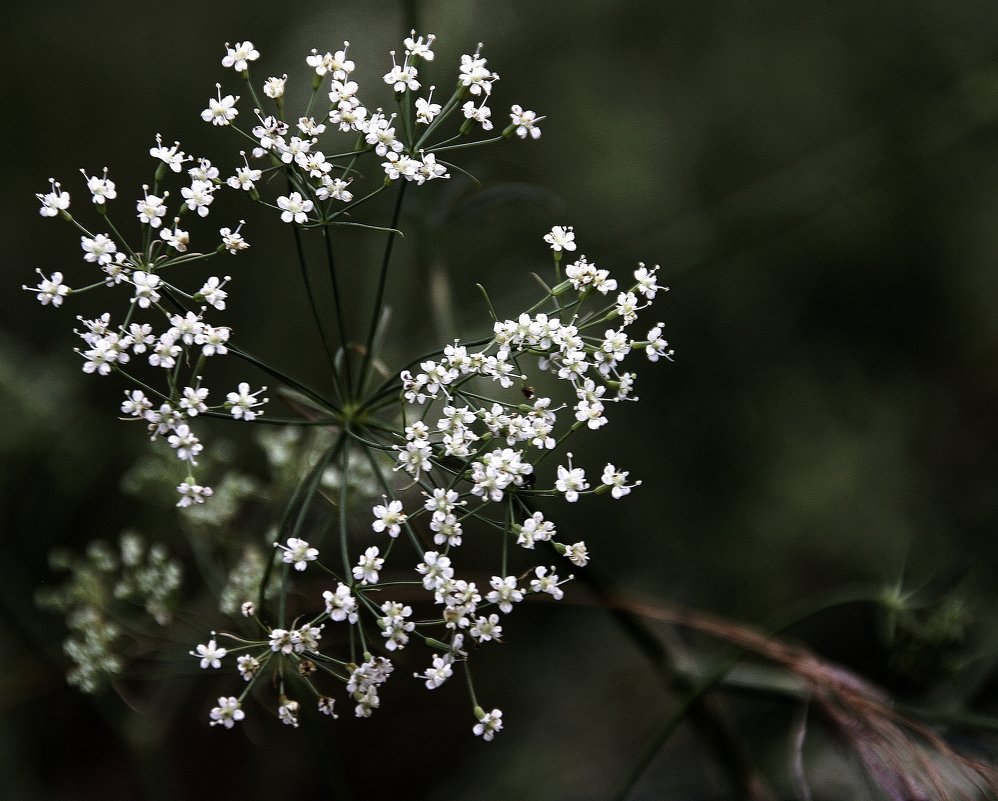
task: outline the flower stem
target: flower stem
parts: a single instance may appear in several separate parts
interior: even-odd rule
[[[388,234],[386,246],[382,261],[371,321],[365,346],[360,374],[357,385],[358,397],[362,397],[364,392],[373,357],[373,345],[381,312],[387,280],[387,275],[396,234],[394,230]],[[407,182],[401,181],[389,228],[396,229],[400,215]]]

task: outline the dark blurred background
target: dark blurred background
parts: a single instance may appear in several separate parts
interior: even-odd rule
[[[579,587],[577,601],[511,619],[507,645],[479,658],[479,694],[506,710],[507,730],[488,746],[473,738],[461,688],[437,696],[395,688],[376,717],[285,731],[273,720],[232,733],[207,728],[204,702],[215,689],[188,664],[193,640],[169,644],[179,671],[162,680],[137,679],[135,706],[112,692],[86,697],[63,685],[62,621],[34,607],[35,590],[52,582],[45,555],[55,543],[72,547],[162,518],[162,509],[119,494],[118,477],[147,448],[143,436],[115,420],[122,385],[80,373],[72,333],[76,315],[102,311],[87,298],[44,309],[20,285],[35,283],[34,268],[82,275],[77,236],[67,225],[39,217],[34,196],[55,176],[73,193],[77,209],[90,205],[78,170],[111,169],[123,208],[149,175],[148,150],[157,131],[195,152],[230,153],[234,143],[198,118],[217,82],[240,94],[235,74],[220,67],[224,43],[251,39],[263,54],[255,78],[287,72],[306,81],[305,54],[350,43],[360,76],[377,85],[414,12],[422,31],[438,34],[435,83],[449,88],[459,55],[479,43],[500,75],[494,115],[516,101],[547,116],[540,141],[492,148],[463,162],[489,187],[513,182],[518,202],[482,207],[467,180],[435,190],[432,224],[403,246],[389,299],[400,341],[431,346],[487,327],[476,281],[509,313],[534,292],[530,271],[547,269],[541,235],[554,224],[573,224],[584,253],[622,277],[640,260],[662,264],[661,281],[673,289],[656,303],[677,362],[639,371],[640,404],[626,405],[577,454],[593,464],[616,460],[646,482],[626,502],[596,501],[558,512],[562,530],[578,530],[620,591],[759,624],[799,610],[818,610],[788,633],[916,705],[955,714],[998,715],[995,614],[998,502],[998,6],[984,2],[629,2],[548,0],[544,2],[216,4],[180,0],[163,7],[131,2],[7,4],[1,37],[8,110],[0,134],[9,161],[0,199],[7,254],[0,326],[0,526],[6,549],[0,574],[0,797],[14,799],[253,799],[313,791],[323,798],[590,799],[613,798],[643,747],[676,704],[635,639]],[[309,341],[296,279],[281,277],[290,245],[262,224],[246,232],[254,247],[232,267],[231,311],[238,336],[275,358],[289,339]],[[693,730],[683,728],[652,762],[632,798],[733,798],[729,773]],[[787,753],[795,705],[776,694],[728,698],[729,713],[780,797],[795,797]],[[877,798],[843,750],[816,721],[807,752],[816,798]],[[870,600],[886,587],[910,594],[916,611],[908,637],[887,637],[883,607]],[[453,298],[429,327],[417,298],[431,286]],[[935,640],[918,627],[940,609],[954,610],[959,623]],[[950,731],[969,750],[990,759],[992,745],[977,727]],[[301,376],[320,374],[315,347],[290,356]],[[416,352],[399,348],[387,355],[400,363]],[[830,605],[821,599],[840,595],[861,600]]]

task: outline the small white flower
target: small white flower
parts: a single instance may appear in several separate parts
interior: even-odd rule
[[[487,713],[479,709],[477,715],[479,722],[472,728],[475,735],[480,736],[486,741],[490,741],[494,738],[495,734],[503,728],[502,715],[502,711],[496,708]]]
[[[352,624],[358,621],[358,606],[356,601],[345,584],[339,583],[335,592],[327,590],[323,592],[326,611],[331,620],[338,622],[345,620]]]
[[[426,125],[430,124],[433,120],[441,111],[441,104],[432,103],[432,93],[435,87],[430,86],[430,94],[428,98],[418,98],[415,103],[416,116],[417,122]]]
[[[206,645],[202,644],[196,645],[196,651],[188,652],[192,655],[200,659],[200,667],[203,669],[210,667],[217,669],[221,667],[221,659],[227,655],[227,649],[217,647],[216,641],[213,637]]]
[[[223,281],[217,277],[211,276],[206,282],[195,296],[195,300],[202,300],[220,311],[226,308],[225,300],[228,294],[224,290],[225,284],[232,279],[230,276],[225,276]]]
[[[439,687],[449,678],[453,675],[452,663],[449,656],[434,655],[432,663],[432,667],[425,669],[422,674],[413,674],[417,678],[425,679],[425,685],[427,689],[435,689]]]
[[[241,710],[239,700],[234,697],[219,697],[218,702],[219,705],[213,708],[210,713],[211,726],[221,725],[227,728],[232,728],[235,723],[244,719],[245,713]]]
[[[179,173],[184,162],[192,159],[179,149],[179,142],[174,142],[173,146],[169,147],[163,145],[161,135],[156,133],[156,138],[157,146],[150,149],[149,153],[152,157],[160,159],[163,162],[175,173]]]
[[[181,508],[185,508],[197,504],[203,504],[206,498],[213,494],[211,487],[196,484],[191,481],[185,481],[178,485],[177,490],[181,497],[176,506]]]
[[[297,192],[293,192],[288,196],[282,196],[277,198],[277,207],[282,210],[281,220],[286,223],[294,222],[300,224],[304,224],[307,219],[307,214],[313,210],[313,201],[303,198],[301,194]]]
[[[421,58],[428,62],[433,60],[435,55],[431,49],[430,49],[436,37],[434,34],[427,34],[425,43],[423,35],[416,38],[416,31],[413,29],[408,37],[403,42],[406,51],[410,56]]]
[[[290,699],[284,699],[283,703],[280,704],[278,710],[278,716],[282,723],[297,728],[299,724],[298,716],[300,707],[298,702]]]
[[[226,43],[227,54],[222,60],[222,65],[227,68],[231,67],[238,72],[245,72],[248,68],[248,62],[256,60],[260,57],[260,54],[249,40],[244,42],[239,42],[233,47]]]
[[[41,271],[35,269],[41,279],[37,287],[30,287],[22,284],[22,289],[29,291],[36,292],[36,298],[43,305],[61,306],[64,297],[70,293],[70,288],[63,283],[63,274],[59,272],[53,272],[50,278],[45,278]]]
[[[549,233],[544,235],[544,241],[548,243],[554,252],[568,251],[572,251],[576,250],[575,235],[572,226],[554,226]]]
[[[375,519],[372,525],[372,529],[379,533],[387,531],[388,535],[394,538],[399,536],[402,523],[406,522],[408,516],[402,512],[402,501],[394,500],[384,505],[376,505],[372,509]]]
[[[252,421],[261,413],[254,409],[267,402],[269,398],[258,399],[258,395],[267,390],[265,386],[256,391],[251,393],[248,383],[242,381],[238,386],[237,391],[227,393],[226,407],[230,409],[232,416],[237,419]]]
[[[159,302],[160,296],[156,289],[160,286],[161,280],[156,274],[143,271],[135,271],[130,278],[135,290],[134,302],[141,308],[148,308],[150,305]]]
[[[53,217],[58,215],[60,211],[64,211],[70,207],[70,194],[61,190],[61,184],[50,178],[51,191],[44,195],[36,193],[36,197],[42,204],[39,212],[42,216],[49,217]]]
[[[538,139],[541,135],[541,130],[536,124],[545,118],[543,117],[537,117],[536,113],[532,111],[523,109],[518,105],[512,105],[510,115],[512,122],[511,128],[515,128],[516,135],[525,140],[528,136],[533,139]]]
[[[629,494],[632,488],[641,484],[640,480],[629,485],[626,483],[629,471],[619,471],[613,464],[608,463],[604,469],[602,480],[603,484],[612,487],[611,494],[614,499],[619,499]]]
[[[143,223],[149,225],[153,228],[159,228],[162,223],[162,219],[166,214],[165,200],[169,194],[168,192],[164,193],[162,197],[148,194],[148,186],[144,184],[143,188],[144,194],[143,198],[137,201],[136,206],[139,220]]]
[[[95,205],[104,205],[106,201],[115,199],[117,195],[115,183],[108,178],[108,168],[105,166],[103,177],[91,176],[87,176],[84,170],[80,169],[87,181],[87,186],[92,195],[92,200]]]
[[[585,477],[584,469],[572,467],[572,454],[568,453],[569,468],[559,465],[557,470],[558,478],[555,485],[557,490],[565,494],[566,502],[576,502],[580,491],[588,489],[589,485]]]
[[[502,627],[499,623],[499,616],[494,613],[487,617],[483,616],[478,617],[474,625],[469,632],[470,636],[480,643],[494,640],[498,641],[502,632]]]
[[[248,682],[254,677],[259,670],[261,664],[258,659],[250,655],[242,655],[237,658],[237,669],[244,680]]]
[[[240,220],[240,224],[234,232],[228,227],[221,228],[219,232],[223,242],[223,246],[229,253],[234,255],[241,251],[250,248],[249,244],[242,238],[240,231],[241,226],[245,223]]]
[[[189,240],[189,232],[179,229],[179,217],[175,221],[175,229],[162,228],[160,231],[160,237],[176,250],[182,253],[187,251]]]
[[[549,569],[543,566],[538,566],[535,570],[535,578],[531,580],[530,585],[531,590],[538,593],[542,592],[550,594],[556,600],[561,600],[564,596],[564,592],[560,588],[559,584],[561,583],[558,575],[553,572],[554,568],[550,567],[551,573],[548,572]]]
[[[564,553],[571,562],[579,566],[584,566],[588,564],[589,558],[588,551],[585,542],[581,541],[565,547]]]
[[[269,77],[263,86],[264,94],[268,97],[275,100],[284,97],[286,82],[288,77],[286,73],[282,78],[274,77]]]
[[[239,112],[235,107],[235,103],[239,100],[239,96],[227,95],[223,98],[220,93],[221,84],[216,84],[218,97],[209,99],[209,106],[201,112],[201,116],[203,120],[217,126],[229,125]]]
[[[284,552],[282,557],[284,562],[288,564],[292,564],[297,571],[305,571],[308,562],[316,560],[319,552],[316,548],[310,546],[308,542],[302,539],[292,537],[287,540],[287,545],[283,545],[279,543],[275,542],[273,546],[281,548]]]
[[[384,563],[384,558],[379,558],[379,549],[375,546],[370,546],[360,558],[357,565],[352,568],[352,576],[363,584],[373,584],[378,582],[379,576],[379,572]]]

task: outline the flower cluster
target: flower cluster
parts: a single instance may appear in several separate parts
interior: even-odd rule
[[[109,205],[119,194],[105,167],[102,176],[83,174],[93,204],[109,231],[95,234],[70,213],[70,196],[53,180],[52,191],[39,197],[43,217],[61,215],[79,230],[83,261],[96,271],[82,288],[71,289],[58,271],[28,290],[36,292],[41,304],[59,306],[67,295],[103,288],[116,294],[125,307],[120,317],[106,312],[92,319],[78,318],[81,328],[76,331],[83,344],[78,349],[84,372],[104,376],[117,372],[138,388],[125,391],[121,414],[144,423],[152,439],[163,437],[184,465],[183,479],[177,487],[179,507],[203,502],[213,491],[195,480],[196,457],[204,447],[192,428],[193,417],[213,414],[251,420],[265,400],[244,381],[223,400],[211,405],[203,377],[208,361],[229,353],[230,327],[213,323],[209,315],[226,309],[228,276],[207,276],[199,286],[187,284],[187,266],[227,252],[235,255],[249,247],[237,228],[221,227],[219,244],[206,253],[190,251],[191,234],[180,226],[184,215],[208,216],[216,191],[224,184],[209,159],[189,157],[176,142],[167,147],[159,134],[149,153],[156,165],[154,183],[144,185],[135,206],[139,232],[133,242],[126,239],[113,219]],[[185,172],[189,183],[180,189],[181,204],[175,208],[172,223],[168,221],[170,191],[160,187],[170,172],[178,176]]]
[[[52,552],[51,561],[53,567],[67,573],[69,577],[63,585],[39,591],[38,600],[43,607],[65,614],[72,635],[64,641],[65,654],[75,663],[68,675],[68,681],[85,692],[95,692],[103,681],[120,674],[124,666],[126,647],[121,636],[126,627],[133,630],[142,626],[146,615],[161,627],[170,624],[182,575],[180,563],[169,555],[162,545],[147,546],[143,538],[134,532],[128,531],[121,535],[116,551],[103,541],[91,542],[83,556],[63,551]]]
[[[211,128],[233,130],[253,145],[240,153],[231,175],[156,136],[154,178],[135,203],[139,243],[127,244],[107,209],[119,192],[107,173],[83,177],[106,232],[92,234],[70,214],[70,197],[54,179],[49,193],[39,196],[42,216],[67,218],[80,231],[84,260],[97,274],[84,289],[70,289],[58,272],[29,288],[43,305],[59,306],[76,292],[102,287],[125,295],[126,311],[81,321],[83,371],[130,380],[120,412],[169,446],[184,468],[177,505],[196,515],[214,490],[194,478],[204,447],[194,427],[206,416],[258,422],[265,393],[244,380],[220,402],[204,380],[209,362],[231,353],[281,381],[281,393],[301,420],[315,429],[311,447],[298,450],[296,436],[270,435],[268,450],[275,475],[296,449],[304,466],[294,476],[269,558],[247,545],[231,572],[220,606],[229,615],[239,611],[238,632],[216,632],[189,652],[204,670],[224,669],[234,660],[233,681],[244,685],[239,696],[221,696],[209,714],[211,724],[230,729],[245,716],[242,703],[260,677],[277,688],[276,718],[297,728],[307,696],[320,713],[334,717],[336,684],[348,695],[356,717],[369,717],[380,707],[380,688],[396,669],[398,654],[414,645],[427,646],[429,657],[414,678],[433,691],[461,671],[466,674],[477,735],[489,741],[503,728],[502,710],[485,711],[476,700],[469,665],[470,651],[503,641],[516,607],[535,598],[562,599],[573,569],[590,561],[586,541],[561,537],[547,504],[605,494],[619,500],[640,484],[612,460],[590,475],[562,446],[575,433],[604,430],[613,404],[636,400],[634,363],[642,353],[651,363],[672,357],[661,324],[638,327],[637,320],[660,293],[657,267],[640,266],[622,283],[584,256],[562,264],[578,248],[573,227],[558,225],[543,237],[553,253],[555,282],[532,308],[494,323],[487,336],[472,343],[455,341],[375,383],[381,304],[405,189],[451,178],[450,150],[508,139],[537,140],[542,117],[518,104],[510,106],[508,126],[491,138],[496,74],[478,48],[461,57],[453,93],[436,101],[423,73],[434,58],[434,36],[411,33],[376,86],[392,103],[373,104],[374,88],[359,85],[347,42],[336,52],[314,50],[304,59],[312,71],[312,98],[301,117],[285,109],[286,75],[255,83],[249,72],[261,55],[248,40],[227,46],[222,63],[246,80],[240,96],[218,85],[200,116]],[[220,229],[221,242],[211,253],[194,252],[183,219],[197,224],[216,211],[223,192],[269,208],[276,227],[292,227],[297,241],[314,228],[324,240],[336,307],[326,316],[306,285],[332,372],[333,393],[316,390],[242,351],[215,315],[226,310],[229,276],[209,275],[190,285],[186,265],[248,248],[239,227]],[[340,225],[358,226],[386,239],[373,317],[363,348],[350,348],[330,241]],[[355,209],[393,187],[397,198],[389,225],[362,224]],[[494,531],[495,552],[467,545],[471,528]],[[370,510],[360,532],[348,511],[359,506]],[[217,521],[235,521],[235,499]],[[336,320],[339,349],[323,326]],[[186,183],[171,194],[163,182],[180,178]],[[255,103],[250,114],[238,104],[247,94]],[[326,548],[331,529],[339,542]],[[483,570],[481,556],[496,560]],[[304,587],[290,595],[291,581]]]

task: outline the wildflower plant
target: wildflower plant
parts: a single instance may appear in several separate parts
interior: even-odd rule
[[[304,59],[312,72],[307,106],[293,112],[285,103],[288,76],[251,76],[261,56],[250,41],[227,45],[222,64],[243,81],[238,90],[218,82],[199,115],[207,125],[231,132],[239,154],[230,172],[157,134],[151,147],[152,177],[129,199],[108,172],[82,172],[88,197],[79,205],[59,180],[38,196],[42,216],[64,219],[78,230],[85,266],[44,275],[30,290],[43,305],[59,308],[86,291],[106,294],[109,311],[77,324],[82,370],[124,382],[120,415],[146,432],[173,464],[174,503],[196,537],[199,521],[235,529],[238,504],[261,489],[244,477],[210,487],[211,442],[201,440],[206,419],[261,425],[273,473],[294,478],[275,482],[266,500],[282,507],[278,529],[254,532],[249,543],[230,535],[235,566],[221,593],[219,625],[189,649],[198,669],[226,672],[231,689],[209,710],[210,725],[231,728],[246,717],[246,696],[276,690],[269,703],[280,722],[296,728],[308,707],[335,718],[344,698],[354,715],[367,718],[380,707],[380,689],[395,671],[400,651],[422,645],[421,670],[408,678],[433,691],[463,672],[477,735],[489,741],[504,727],[503,711],[479,705],[469,665],[472,648],[502,641],[507,618],[532,597],[564,598],[564,586],[590,559],[587,542],[558,528],[556,504],[582,502],[597,494],[620,500],[641,484],[617,460],[583,465],[566,450],[570,438],[605,428],[615,403],[635,401],[636,363],[668,360],[673,356],[660,322],[638,324],[661,291],[656,268],[642,264],[616,277],[583,254],[572,226],[555,225],[536,242],[552,256],[551,277],[540,281],[537,302],[513,315],[499,315],[486,295],[492,326],[478,338],[448,342],[385,375],[380,372],[384,301],[406,196],[463,169],[450,159],[468,147],[540,138],[542,116],[517,104],[493,111],[497,75],[479,48],[462,56],[450,95],[427,83],[435,37],[411,32],[382,76],[359,80],[347,43],[333,53],[314,50]],[[229,283],[250,279],[251,267],[233,279],[228,261],[250,250],[241,217],[216,202],[226,197],[268,208],[275,228],[289,230],[330,370],[330,386],[319,389],[295,378],[289,365],[270,364],[246,351],[225,319]],[[366,330],[348,331],[342,261],[334,258],[337,234],[346,225],[384,240],[383,255],[373,274],[374,300]],[[157,622],[166,622],[180,575],[164,554],[150,549],[147,566],[122,540],[122,556],[86,568],[97,573],[130,567],[117,586],[140,598]],[[332,307],[325,308],[307,277],[305,238],[320,240],[332,286]],[[83,603],[78,579],[49,603],[87,620],[104,619],[104,606]],[[113,656],[103,667],[81,653],[75,682],[88,691],[123,667]],[[246,379],[220,387],[212,376],[219,358],[242,361]],[[394,193],[390,220],[364,220],[369,201],[383,193]],[[153,570],[167,571],[169,580],[142,583]],[[278,398],[294,415],[272,411]],[[266,536],[269,553],[252,549]]]

